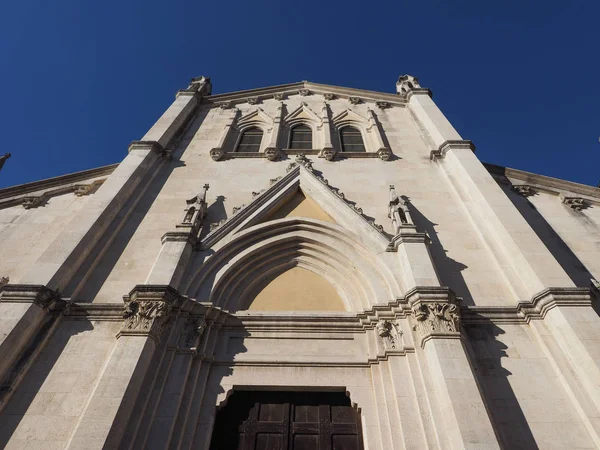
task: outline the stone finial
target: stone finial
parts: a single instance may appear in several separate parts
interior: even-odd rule
[[[5,153],[4,155],[0,156],[0,170],[1,170],[7,160],[8,159],[12,156],[11,153]]]
[[[199,76],[200,77],[192,78],[190,84],[186,90],[201,93],[199,94],[210,95],[212,90],[212,86],[209,77]]]
[[[396,235],[398,234],[402,225],[413,225],[408,207],[406,198],[398,196],[395,190],[395,185],[389,185],[389,193],[388,216],[392,221],[392,226]]]
[[[198,230],[206,214],[207,209],[206,196],[209,188],[209,184],[204,184],[200,192],[190,199],[186,200],[187,205],[184,217],[181,223],[181,226],[191,227],[192,230]]]
[[[418,78],[407,74],[400,76],[396,84],[397,92],[399,94],[406,94],[410,91],[414,89],[420,89],[421,87],[419,83]]]

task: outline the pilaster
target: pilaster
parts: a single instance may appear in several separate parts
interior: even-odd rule
[[[178,292],[167,286],[138,285],[125,298],[124,317],[123,324],[110,357],[94,390],[92,397],[81,417],[75,433],[68,445],[68,449],[87,449],[118,448],[141,389],[154,354],[163,331],[174,315],[174,308],[178,307],[181,298]]]

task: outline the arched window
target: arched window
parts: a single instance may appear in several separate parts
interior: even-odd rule
[[[243,132],[237,148],[237,152],[259,152],[263,134],[263,132],[259,127],[253,127],[248,129]]]
[[[301,124],[294,127],[291,131],[289,149],[312,149],[312,132],[311,128],[306,125]]]
[[[342,150],[344,152],[366,152],[361,132],[357,129],[348,125],[340,130],[340,135]]]

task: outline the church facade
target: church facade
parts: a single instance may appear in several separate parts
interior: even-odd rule
[[[133,141],[121,163],[0,190],[0,447],[16,449],[367,449],[591,449],[600,447],[600,322],[596,302],[600,272],[600,189],[479,162],[473,144],[459,135],[415,77],[400,76],[394,94],[303,82],[211,96],[210,78],[195,77],[140,141]]]

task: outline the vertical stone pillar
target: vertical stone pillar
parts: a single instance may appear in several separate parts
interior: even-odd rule
[[[412,311],[412,321],[417,345],[421,348],[433,384],[443,420],[443,429],[438,428],[437,432],[441,441],[445,441],[450,449],[496,449],[500,448],[469,363],[468,357],[461,341],[459,309],[451,292],[446,288],[417,288],[406,295]]]
[[[502,268],[514,291],[521,299],[530,298],[548,286],[573,286],[571,280],[503,192],[473,152],[474,148],[471,142],[462,139],[431,98],[431,92],[427,89],[421,88],[416,78],[406,75],[399,78],[397,88],[399,94],[406,96],[410,110],[429,136],[434,147],[432,156],[440,161],[440,165],[451,185],[460,197],[468,202],[468,212],[478,226],[480,232]]]
[[[210,93],[210,80],[204,76],[193,80],[187,90],[179,91],[175,101],[144,137],[142,141],[134,141],[129,148],[129,153],[93,196],[89,198],[84,209],[75,216],[61,234],[55,239],[24,276],[20,285],[5,285],[0,292],[0,313],[3,318],[3,334],[0,338],[0,359],[6,363],[0,365],[0,376],[4,375],[2,368],[10,365],[46,319],[44,315],[51,310],[55,310],[54,306],[48,307],[45,300],[48,296],[59,298],[58,292],[62,291],[93,251],[96,244],[112,225],[115,219],[129,199],[136,195],[142,182],[149,183],[149,179],[164,162],[165,148],[192,114],[203,95]]]
[[[117,341],[90,400],[84,411],[74,434],[69,443],[68,449],[88,449],[118,448],[132,411],[136,402],[158,342],[165,326],[169,322],[173,307],[178,303],[180,296],[174,289],[164,286],[156,286],[140,285],[133,289],[125,303],[125,317],[122,328],[117,337]]]
[[[323,102],[321,113],[321,118],[322,122],[321,126],[322,130],[322,140],[323,144],[319,156],[324,158],[329,161],[335,160],[336,151],[333,147],[332,143],[331,134],[331,127],[329,115],[329,108],[327,103]]]
[[[240,110],[236,108],[232,108],[226,123],[223,129],[222,133],[216,146],[210,150],[210,155],[213,160],[218,161],[223,158],[225,152],[224,148],[234,122],[236,117]]]
[[[279,159],[281,155],[281,152],[278,146],[279,133],[283,114],[283,103],[279,101],[279,104],[277,108],[277,112],[273,120],[273,124],[272,129],[270,136],[270,140],[265,149],[265,153],[267,157],[270,161],[275,161]]]

